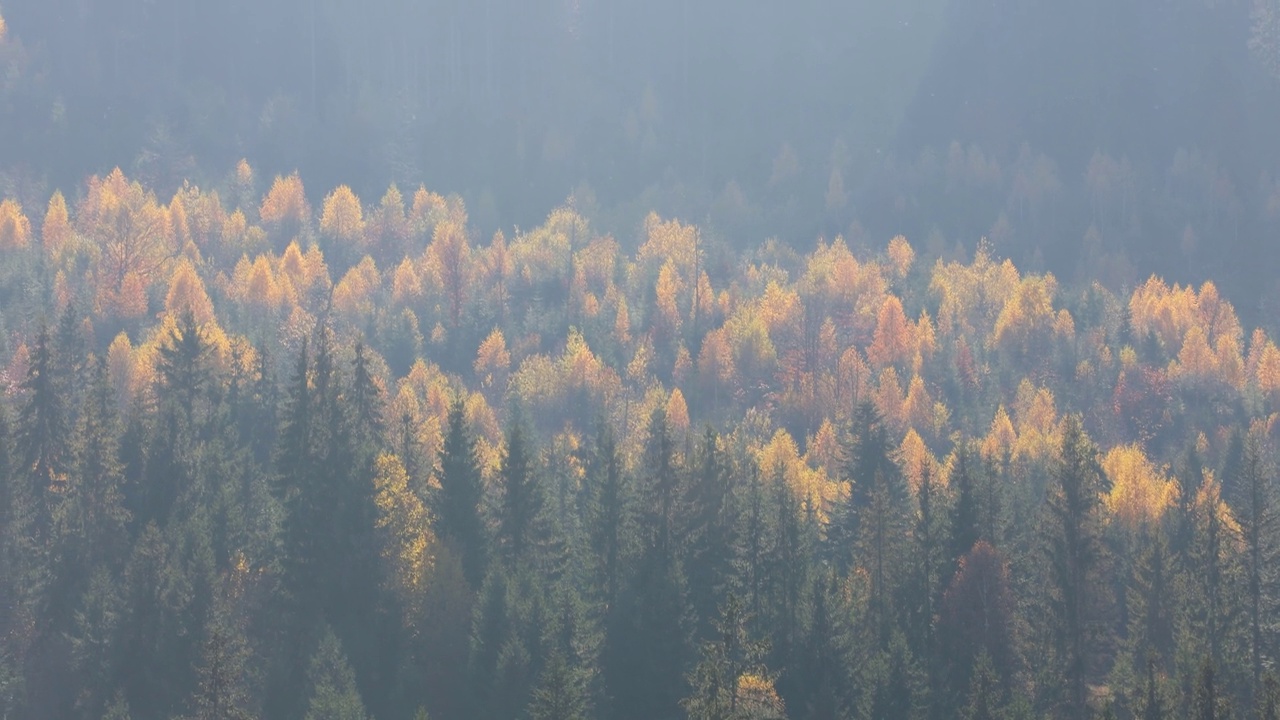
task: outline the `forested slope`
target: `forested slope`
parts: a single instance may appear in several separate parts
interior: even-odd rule
[[[409,717],[421,707],[434,718],[870,717],[1065,716],[1175,717],[1219,703],[1245,715],[1274,706],[1276,509],[1274,468],[1280,352],[1266,331],[1246,329],[1212,283],[1186,288],[1153,277],[1129,294],[1023,271],[984,248],[966,259],[923,259],[902,236],[874,246],[822,239],[803,255],[771,242],[743,255],[685,223],[651,215],[631,238],[598,234],[570,202],[527,231],[475,238],[461,199],[392,187],[374,204],[339,186],[312,208],[299,176],[260,178],[242,161],[218,189],[188,186],[164,200],[117,170],[39,208],[0,202],[4,375],[0,689],[8,714],[29,717]]]

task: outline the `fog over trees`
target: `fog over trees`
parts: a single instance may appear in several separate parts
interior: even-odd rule
[[[0,0],[0,718],[687,719],[1280,718],[1280,348],[1280,139],[1280,5],[1274,0],[923,0],[769,3],[675,0],[283,0],[203,2]]]

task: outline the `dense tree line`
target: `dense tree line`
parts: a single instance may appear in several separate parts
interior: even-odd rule
[[[394,185],[373,207],[342,186],[313,211],[297,174],[261,186],[244,161],[217,191],[186,185],[166,203],[119,171],[90,180],[72,203],[55,193],[41,220],[11,198],[0,203],[4,391],[0,416],[0,700],[7,715],[30,717],[435,717],[622,718],[1273,717],[1280,695],[1272,664],[1280,651],[1276,455],[1280,351],[1264,329],[1248,335],[1214,284],[1170,287],[1155,276],[1125,296],[1101,283],[1062,285],[1050,274],[1025,274],[984,246],[970,259],[921,259],[902,236],[875,253],[834,238],[803,256],[772,242],[741,256],[697,227],[651,215],[634,239],[599,235],[573,204],[555,210],[541,227],[476,243],[462,200],[419,189],[407,200]]]

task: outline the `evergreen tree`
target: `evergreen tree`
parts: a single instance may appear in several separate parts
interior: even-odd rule
[[[1093,676],[1099,641],[1101,602],[1105,589],[1101,581],[1104,548],[1101,537],[1101,499],[1108,483],[1098,464],[1094,446],[1084,433],[1078,418],[1071,416],[1065,423],[1060,455],[1054,468],[1045,524],[1049,599],[1051,612],[1047,618],[1052,625],[1057,661],[1062,680],[1062,705],[1068,716],[1081,717],[1085,711],[1088,680]]]
[[[499,480],[502,490],[502,502],[498,525],[498,544],[504,561],[513,569],[519,563],[527,559],[534,541],[535,525],[543,500],[532,463],[520,412],[515,410],[509,423],[499,471]]]
[[[552,651],[542,671],[528,711],[531,720],[585,720],[589,717],[590,707],[584,674],[570,665],[563,652],[557,649]]]
[[[631,489],[623,470],[613,430],[602,421],[598,423],[595,441],[587,466],[587,480],[590,496],[587,512],[587,538],[593,552],[597,583],[607,612],[617,602],[625,576],[626,563],[630,560],[633,551],[634,525],[630,494]]]
[[[210,621],[203,647],[202,660],[198,673],[198,688],[191,702],[193,720],[247,720],[255,716],[250,709],[250,696],[244,683],[247,649],[242,635],[229,618],[219,613]]]
[[[949,560],[944,542],[946,532],[944,511],[938,507],[941,493],[933,472],[927,465],[923,470],[917,497],[917,511],[913,536],[913,564],[911,578],[904,583],[903,604],[907,609],[906,616],[909,642],[914,654],[922,660],[927,672],[931,687],[940,687],[940,664],[936,655],[936,617],[943,587],[943,579]]]
[[[355,682],[355,675],[342,649],[341,643],[331,629],[326,628],[319,645],[310,663],[308,674],[308,683],[311,689],[305,720],[367,720],[368,716]]]
[[[1242,447],[1239,468],[1239,476],[1233,484],[1236,488],[1239,524],[1245,545],[1244,561],[1247,587],[1247,607],[1249,627],[1249,647],[1253,693],[1261,692],[1264,663],[1275,658],[1275,618],[1280,598],[1280,578],[1277,574],[1277,564],[1280,560],[1280,507],[1277,503],[1274,475],[1263,464],[1262,452],[1256,439],[1251,437]]]
[[[68,436],[66,410],[56,382],[55,367],[49,333],[46,326],[41,325],[30,358],[27,374],[21,385],[26,397],[19,414],[17,428],[17,455],[22,473],[28,478],[34,497],[41,498],[47,489],[60,487],[66,482],[67,456],[65,443]]]
[[[701,631],[709,630],[715,610],[731,579],[736,541],[737,514],[732,493],[732,470],[729,459],[716,432],[708,425],[696,449],[685,506],[689,509],[685,545],[688,556],[687,567],[690,580],[690,597],[694,611],[702,621]]]
[[[848,494],[837,507],[828,531],[830,555],[845,572],[854,565],[854,547],[865,537],[863,526],[865,516],[890,509],[883,504],[893,501],[901,480],[880,414],[872,402],[866,401],[857,406],[845,451],[845,467],[843,480],[848,484]],[[887,541],[888,524],[892,520],[886,515],[881,515],[879,526],[872,529],[872,535]],[[879,502],[882,506],[874,510],[869,509],[873,502]],[[882,570],[885,557],[881,556],[877,562]]]
[[[982,536],[979,508],[979,489],[968,447],[962,444],[956,451],[954,467],[951,472],[949,483],[955,498],[950,514],[950,538],[949,551],[952,562],[957,563],[973,546]]]
[[[1233,716],[1229,702],[1219,693],[1218,682],[1213,663],[1206,657],[1199,670],[1191,705],[1191,717],[1195,720],[1230,720]]]
[[[466,425],[463,402],[460,397],[453,402],[448,417],[448,425],[440,455],[440,487],[433,500],[437,537],[454,548],[461,558],[465,575],[473,588],[479,588],[484,577],[487,556],[484,525],[480,515],[480,505],[483,493],[480,474],[476,459],[474,439]]]

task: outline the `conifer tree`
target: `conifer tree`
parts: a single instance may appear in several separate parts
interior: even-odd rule
[[[64,483],[67,461],[65,443],[67,436],[66,410],[57,386],[50,336],[47,327],[42,325],[37,334],[26,377],[20,385],[27,396],[19,414],[17,426],[17,454],[22,474],[28,478],[33,495],[39,499],[47,489],[60,486]]]
[[[1062,701],[1065,712],[1078,718],[1085,712],[1088,680],[1093,675],[1099,631],[1100,603],[1105,590],[1100,576],[1104,560],[1104,548],[1101,536],[1101,497],[1108,484],[1098,464],[1094,446],[1085,434],[1078,418],[1071,416],[1065,423],[1060,454],[1054,468],[1045,524],[1047,578],[1051,611],[1047,619],[1052,623],[1058,665],[1062,680]]]
[[[310,664],[308,672],[308,683],[311,689],[305,720],[365,720],[369,717],[366,711],[355,681],[355,675],[342,649],[341,643],[331,629],[326,628]]]
[[[479,588],[484,577],[487,560],[484,525],[480,515],[480,506],[483,490],[476,458],[474,440],[466,424],[462,400],[459,396],[452,404],[448,417],[448,425],[440,455],[440,487],[433,500],[437,537],[454,548],[461,558],[465,575],[473,588]]]
[[[498,526],[498,544],[504,561],[512,568],[528,558],[534,541],[535,525],[542,507],[541,489],[537,481],[519,409],[513,412],[508,426],[499,473],[499,480],[502,490],[502,503]]]
[[[1264,663],[1275,656],[1275,630],[1274,619],[1280,599],[1280,578],[1277,574],[1277,563],[1280,559],[1280,507],[1277,503],[1274,475],[1264,466],[1261,450],[1256,439],[1251,437],[1242,447],[1239,470],[1241,475],[1234,484],[1237,489],[1240,528],[1245,547],[1244,561],[1246,577],[1250,656],[1253,693],[1261,692]]]

